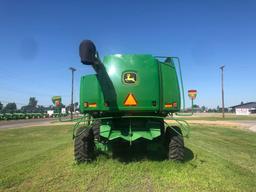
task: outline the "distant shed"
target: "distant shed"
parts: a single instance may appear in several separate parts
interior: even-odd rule
[[[250,102],[246,103],[230,107],[231,108],[236,112],[236,115],[249,115],[255,113],[256,113],[256,102]]]

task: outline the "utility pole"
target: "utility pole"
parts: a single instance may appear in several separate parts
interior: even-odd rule
[[[75,68],[71,67],[68,69],[71,70],[72,74],[72,82],[71,97],[71,109],[70,107],[71,115],[71,120],[73,120],[73,113],[74,109],[73,98],[73,94],[74,80],[74,72],[77,70]]]
[[[221,80],[222,94],[222,117],[225,118],[225,116],[224,111],[225,113],[224,108],[224,68],[225,66],[224,65],[220,67],[221,71]]]

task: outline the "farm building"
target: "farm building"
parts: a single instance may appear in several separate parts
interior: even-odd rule
[[[256,113],[256,102],[249,102],[247,103],[242,103],[242,104],[230,107],[230,109],[231,107],[234,112],[235,110],[236,115],[249,115],[255,113]]]

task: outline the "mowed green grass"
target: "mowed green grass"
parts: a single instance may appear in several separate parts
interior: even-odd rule
[[[209,116],[201,116],[199,115],[183,117],[181,116],[179,116],[175,117],[179,119],[190,120],[198,120],[215,121],[244,121],[242,120],[247,121],[252,121],[250,120],[256,121],[256,115],[242,115],[226,114],[224,119],[223,117],[222,119],[222,114],[218,114],[218,116],[213,116],[215,115]]]
[[[74,162],[73,155],[73,144],[71,136],[72,126],[59,126],[55,125],[51,127],[36,127],[16,129],[8,129],[0,131],[0,191],[91,191],[95,192],[100,191],[197,191],[256,191],[256,134],[251,132],[240,130],[233,128],[196,125],[192,125],[190,139],[185,139],[186,151],[186,162],[182,163],[171,162],[166,160],[147,158],[147,155],[142,158],[129,158],[129,161],[123,161],[103,155],[99,156],[96,161],[86,164],[78,165]],[[136,157],[136,153],[131,156]]]

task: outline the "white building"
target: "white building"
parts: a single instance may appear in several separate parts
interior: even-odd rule
[[[256,113],[256,102],[247,102],[249,103],[239,104],[241,105],[232,106],[231,108],[235,111],[236,115],[249,115],[255,113]]]

